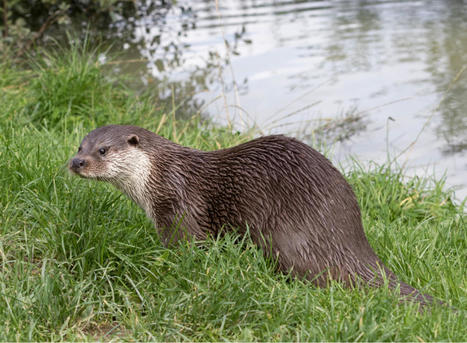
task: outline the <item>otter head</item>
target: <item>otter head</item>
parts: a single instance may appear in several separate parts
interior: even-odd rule
[[[83,140],[76,155],[69,162],[69,167],[70,171],[84,178],[95,179],[110,182],[129,196],[147,211],[148,207],[145,195],[146,185],[151,169],[151,162],[141,145],[141,139],[147,139],[147,131],[138,127],[128,126],[111,125],[96,129],[89,133]]]
[[[132,132],[131,127],[112,125],[96,129],[89,133],[83,140],[76,155],[69,162],[69,169],[74,173],[82,177],[107,181],[111,182],[126,179],[134,173],[137,166],[141,164],[141,159],[148,160],[144,153],[139,147],[140,139],[136,132]]]

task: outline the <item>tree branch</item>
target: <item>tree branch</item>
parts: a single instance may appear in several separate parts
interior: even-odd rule
[[[42,36],[47,29],[49,27],[60,18],[60,16],[64,14],[66,11],[66,9],[61,9],[50,15],[33,37],[23,46],[19,53],[18,52],[17,58],[20,58],[25,52],[29,50],[34,43]]]

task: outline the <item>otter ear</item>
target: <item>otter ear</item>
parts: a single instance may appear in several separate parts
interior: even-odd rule
[[[130,145],[134,145],[135,146],[139,144],[139,138],[136,134],[132,134],[127,137],[127,141]]]

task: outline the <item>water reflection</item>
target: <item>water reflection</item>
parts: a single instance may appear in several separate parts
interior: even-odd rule
[[[178,89],[198,94],[193,98],[219,123],[255,124],[267,131],[284,132],[308,138],[319,136],[336,143],[335,158],[342,160],[352,153],[363,160],[380,160],[388,146],[393,157],[411,147],[400,157],[407,161],[413,173],[418,173],[434,163],[440,171],[447,169],[449,184],[464,184],[459,196],[466,196],[467,152],[467,75],[458,75],[467,62],[467,2],[458,0],[432,1],[373,0],[309,1],[224,0],[220,1],[181,1],[174,4],[147,1],[142,4],[132,19],[122,18],[115,26],[123,42],[127,42],[127,54],[138,54],[147,60],[143,72],[147,79],[166,79],[177,82],[174,87],[166,87],[167,96]],[[329,120],[335,118],[342,133],[336,135],[327,134]]]

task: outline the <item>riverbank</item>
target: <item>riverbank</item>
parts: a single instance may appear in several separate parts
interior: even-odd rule
[[[398,298],[387,289],[343,289],[337,282],[324,289],[274,273],[274,267],[248,239],[238,242],[234,235],[207,242],[205,249],[187,243],[171,249],[163,248],[151,223],[139,208],[110,186],[70,176],[66,169],[67,160],[73,155],[84,135],[94,127],[112,123],[128,123],[145,127],[181,144],[207,150],[236,145],[251,137],[201,122],[196,117],[182,123],[173,117],[171,108],[161,108],[158,100],[149,94],[138,94],[127,88],[119,75],[106,75],[93,52],[75,48],[33,58],[25,69],[3,62],[0,66],[0,82],[2,110],[0,114],[0,190],[1,196],[0,241],[0,340],[52,341],[129,339],[134,340],[284,341],[288,340],[365,341],[395,340],[399,341],[434,340],[465,341],[467,336],[462,311],[455,313],[449,307],[436,305],[429,311],[418,313],[413,303],[399,304]],[[408,179],[388,166],[376,166],[367,171],[356,164],[345,174],[357,194],[367,235],[373,248],[389,268],[405,282],[463,311],[467,308],[466,219],[462,206],[455,205],[439,180],[428,186],[427,180],[416,178]]]

